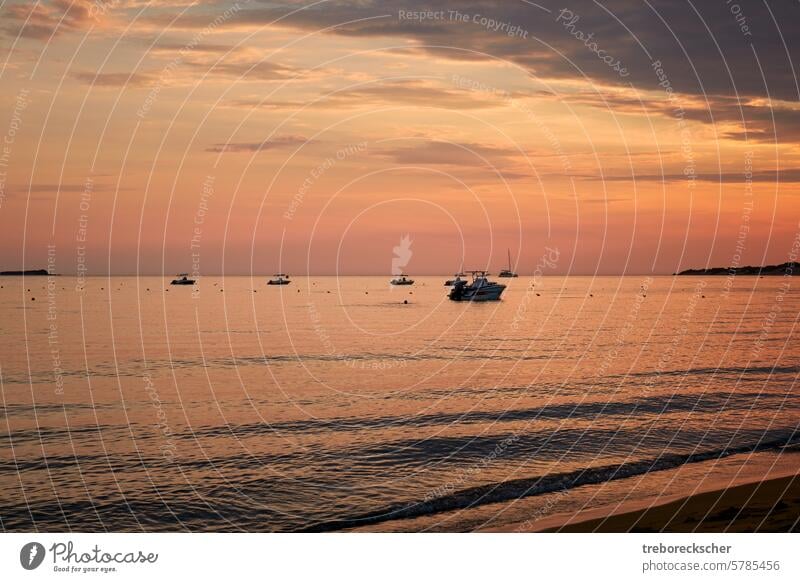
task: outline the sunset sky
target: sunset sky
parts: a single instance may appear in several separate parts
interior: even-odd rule
[[[55,245],[56,271],[74,274],[82,257],[91,274],[172,273],[199,269],[201,273],[390,274],[394,248],[405,234],[412,238],[409,274],[435,274],[504,266],[508,247],[520,273],[530,274],[547,247],[561,251],[555,274],[669,273],[684,268],[785,262],[800,227],[800,92],[795,67],[800,51],[800,2],[725,1],[415,2],[335,2],[80,0],[4,1],[0,7],[0,269],[35,268],[47,265],[48,245]]]

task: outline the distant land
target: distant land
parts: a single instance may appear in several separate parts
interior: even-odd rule
[[[11,271],[0,271],[0,276],[46,276],[50,273],[45,269],[37,269],[35,270]]]
[[[730,267],[717,267],[706,269],[690,269],[679,272],[677,275],[731,275],[729,274],[752,276],[779,276],[800,274],[798,270],[800,263],[794,262],[789,262],[778,265],[758,266]]]

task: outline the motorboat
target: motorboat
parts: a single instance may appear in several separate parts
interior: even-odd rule
[[[513,272],[512,268],[511,261],[510,249],[508,249],[508,268],[501,270],[498,275],[499,278],[514,278],[519,277],[517,273]]]
[[[463,280],[462,277],[466,277],[465,273],[461,272],[454,274],[455,279],[447,280],[445,281],[444,286],[450,287]]]
[[[500,300],[502,294],[506,287],[506,285],[493,282],[488,279],[489,274],[485,271],[466,271],[472,275],[472,280],[469,284],[466,280],[461,280],[454,284],[448,295],[449,299],[456,301],[487,301]]]
[[[391,285],[414,285],[414,280],[409,278],[404,274],[399,277],[394,278],[390,282]]]
[[[197,282],[193,279],[189,279],[187,274],[179,274],[176,279],[172,280],[170,284],[173,285],[193,285]]]
[[[289,276],[285,274],[275,274],[273,279],[268,280],[267,285],[287,285],[291,283]]]

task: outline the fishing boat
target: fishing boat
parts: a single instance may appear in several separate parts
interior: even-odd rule
[[[179,274],[176,279],[172,280],[170,284],[173,285],[193,285],[197,282],[193,279],[189,279],[187,274]]]
[[[273,279],[268,280],[267,285],[287,285],[291,283],[289,276],[285,274],[275,274]]]
[[[504,269],[499,272],[498,277],[503,278],[514,278],[518,277],[518,274],[512,271],[510,249],[508,249],[508,268]]]
[[[499,300],[506,287],[506,285],[493,282],[488,279],[489,273],[485,271],[476,270],[478,271],[466,271],[473,276],[471,283],[461,280],[454,284],[448,295],[449,299],[456,301],[488,301]]]
[[[415,280],[408,278],[404,274],[399,277],[394,278],[390,282],[391,285],[413,285]]]
[[[444,286],[450,287],[454,285],[460,281],[462,281],[462,277],[466,277],[465,273],[461,272],[454,274],[455,279],[447,280],[445,281]]]

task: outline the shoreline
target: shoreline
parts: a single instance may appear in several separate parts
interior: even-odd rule
[[[688,496],[671,496],[634,508],[628,507],[607,515],[608,508],[596,508],[560,519],[560,523],[543,524],[535,531],[574,533],[678,532],[682,533],[699,532],[711,533],[732,532],[800,532],[800,472],[780,477],[767,478],[720,489],[699,492]]]

